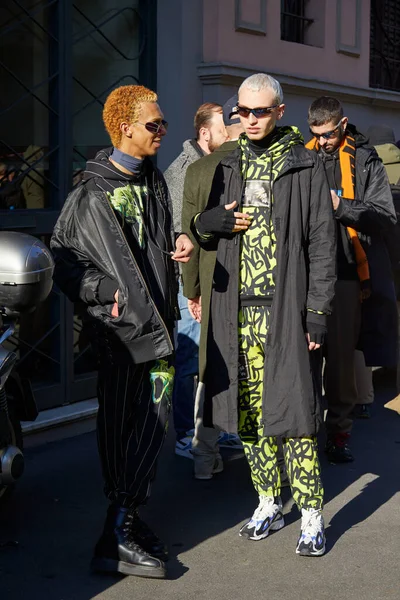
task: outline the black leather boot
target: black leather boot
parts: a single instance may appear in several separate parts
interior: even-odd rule
[[[158,537],[140,517],[137,510],[133,510],[132,513],[131,530],[133,537],[142,548],[151,555],[164,560],[168,560],[168,551],[165,545]]]
[[[151,555],[140,545],[132,530],[132,523],[135,512],[112,504],[108,510],[107,517],[103,533],[96,545],[91,565],[93,571],[110,572],[118,572],[127,575],[154,578],[166,578],[166,570],[163,561]]]

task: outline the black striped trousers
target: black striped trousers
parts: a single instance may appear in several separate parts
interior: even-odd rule
[[[155,475],[157,460],[165,438],[171,399],[166,396],[158,403],[154,403],[149,371],[156,364],[152,361],[147,363],[126,365],[102,364],[98,378],[98,394],[99,408],[97,420],[97,434],[98,446],[105,483],[105,492],[110,501],[126,508],[134,508],[146,502],[150,494],[151,483]]]

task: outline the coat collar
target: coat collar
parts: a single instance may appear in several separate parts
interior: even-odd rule
[[[314,167],[315,159],[311,152],[302,145],[300,144],[290,148],[287,158],[280,174],[280,176],[284,173],[291,170]],[[231,168],[241,175],[240,168],[241,154],[241,149],[237,148],[221,160],[221,165]]]

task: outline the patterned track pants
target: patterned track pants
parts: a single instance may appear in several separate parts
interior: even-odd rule
[[[249,370],[249,378],[239,382],[239,416],[238,431],[244,446],[245,454],[250,467],[253,484],[259,495],[279,496],[281,485],[277,456],[278,448],[276,437],[264,437],[261,424],[264,365],[264,349],[269,323],[269,308],[262,306],[258,307],[241,307],[239,314],[239,354],[246,354]],[[323,500],[323,489],[320,474],[320,469],[315,436],[305,438],[286,438],[282,439],[284,458],[293,498],[299,508],[322,508]]]
[[[153,361],[145,363],[128,365],[103,364],[98,377],[98,395],[99,407],[97,419],[97,439],[105,486],[105,492],[109,500],[127,508],[134,508],[146,502],[150,492],[151,483],[155,475],[157,459],[165,439],[172,394],[173,376],[165,361]]]

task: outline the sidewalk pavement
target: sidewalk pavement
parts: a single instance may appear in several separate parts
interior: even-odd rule
[[[238,528],[254,510],[257,499],[252,487],[246,462],[242,455],[225,451],[225,471],[210,481],[195,481],[192,476],[192,461],[174,455],[173,429],[169,433],[149,505],[143,511],[144,518],[169,545],[171,558],[168,563],[169,579],[165,581],[92,574],[88,568],[94,544],[101,531],[106,505],[97,455],[95,433],[89,433],[27,450],[27,470],[10,500],[0,510],[0,599],[5,600],[247,600],[255,598],[290,600],[337,600],[398,600],[400,596],[400,494],[400,416],[382,406],[395,394],[393,376],[375,371],[376,399],[370,420],[356,420],[352,442],[356,461],[348,465],[329,465],[321,453],[326,498],[327,554],[320,558],[296,557],[295,548],[300,526],[299,515],[286,487],[283,492],[286,527],[260,542],[248,541],[238,536]]]

